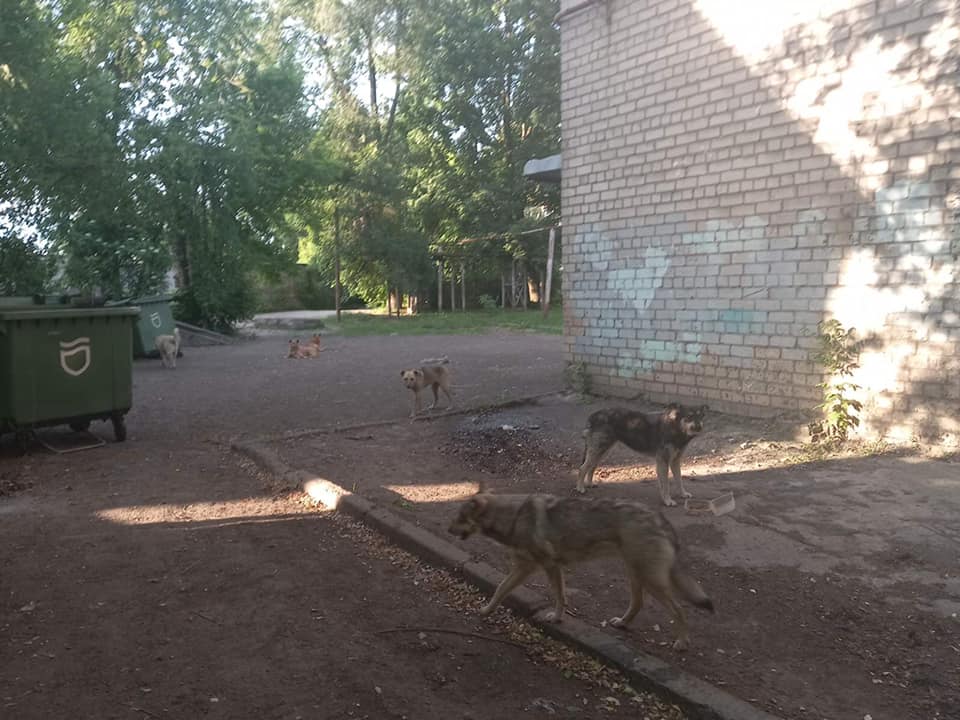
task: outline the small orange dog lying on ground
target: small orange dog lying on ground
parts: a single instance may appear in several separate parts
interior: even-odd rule
[[[307,344],[301,344],[299,338],[291,339],[288,344],[288,359],[296,359],[317,357],[323,349],[321,345],[321,336],[315,333]]]

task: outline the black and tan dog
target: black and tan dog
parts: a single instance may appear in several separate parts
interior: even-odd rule
[[[443,364],[433,365],[424,365],[420,367],[401,370],[400,374],[404,385],[414,393],[414,403],[410,418],[416,417],[421,412],[421,392],[428,387],[432,388],[434,400],[428,409],[435,408],[439,399],[438,389],[442,389],[448,400],[448,409],[453,408],[454,403],[451,391],[451,374],[446,365],[448,361],[445,356],[442,360]]]
[[[655,456],[659,489],[662,502],[667,506],[677,505],[670,495],[668,470],[672,472],[683,498],[692,497],[684,488],[681,470],[681,460],[686,446],[703,428],[703,416],[709,408],[705,405],[695,408],[670,403],[662,413],[644,413],[621,408],[599,410],[590,415],[584,432],[585,444],[584,457],[578,473],[577,491],[583,493],[587,487],[593,485],[593,474],[597,465],[608,450],[618,441],[638,452]]]
[[[465,539],[477,531],[508,547],[512,558],[511,569],[481,613],[485,616],[491,613],[506,596],[538,568],[543,569],[550,583],[555,604],[547,619],[556,623],[562,619],[565,607],[564,566],[594,558],[620,555],[624,562],[631,593],[629,606],[623,615],[609,620],[614,627],[625,627],[642,607],[645,590],[670,612],[676,622],[676,650],[686,649],[690,640],[685,612],[676,600],[682,599],[713,613],[713,604],[696,580],[685,573],[677,564],[678,541],[675,529],[660,512],[651,512],[639,503],[607,499],[561,498],[549,495],[494,495],[482,489],[463,504],[448,531]]]

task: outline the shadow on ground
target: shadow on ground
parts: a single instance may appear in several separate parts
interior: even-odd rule
[[[960,591],[957,562],[960,475],[955,464],[903,453],[810,462],[774,428],[764,437],[730,417],[712,416],[709,434],[693,442],[686,470],[693,480],[687,487],[701,498],[733,492],[737,510],[721,517],[690,516],[677,507],[664,511],[680,530],[695,572],[719,606],[717,618],[693,615],[694,648],[686,657],[672,653],[665,612],[649,607],[629,636],[639,645],[750,701],[789,717],[946,717],[960,702],[960,692],[953,681],[960,657],[956,644]],[[483,479],[494,491],[571,493],[582,448],[580,433],[587,414],[598,407],[559,396],[525,408],[303,438],[274,445],[290,466],[307,469],[393,509],[418,524],[442,535],[459,502]],[[581,618],[598,624],[625,609],[626,588],[618,562],[600,562],[574,570],[569,581],[571,601]],[[627,497],[658,506],[652,464],[623,448],[613,451],[598,475],[601,485],[590,492],[599,497]],[[493,542],[474,538],[465,543],[445,535],[479,557],[504,568],[504,553]],[[546,594],[542,577],[530,583]]]

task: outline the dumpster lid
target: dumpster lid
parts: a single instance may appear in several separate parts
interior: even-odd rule
[[[127,316],[137,316],[140,312],[139,307],[91,308],[73,308],[69,306],[48,306],[44,309],[32,307],[28,309],[21,306],[21,308],[7,310],[0,308],[0,321],[19,320],[77,318]]]
[[[152,303],[169,302],[173,300],[174,295],[167,295],[159,294],[157,295],[131,298],[125,301],[130,305],[148,304]]]

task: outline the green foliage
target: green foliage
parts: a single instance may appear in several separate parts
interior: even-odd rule
[[[498,304],[497,299],[488,294],[483,294],[478,297],[478,302],[482,309],[490,311],[498,309]]]
[[[340,330],[346,336],[384,335],[391,334],[409,335],[458,334],[476,334],[498,330],[550,334],[562,334],[562,321],[556,313],[545,319],[539,311],[512,311],[506,312],[498,311],[480,311],[429,313],[410,316],[395,317],[362,313],[343,315]]]
[[[558,188],[543,189],[523,179],[522,168],[527,159],[559,150],[559,33],[551,21],[557,10],[556,0],[509,0],[492,4],[478,0],[399,0],[395,2],[307,2],[314,12],[302,14],[305,25],[324,39],[301,39],[309,49],[315,47],[325,72],[327,93],[335,99],[325,119],[332,151],[350,173],[329,197],[318,203],[304,233],[314,247],[313,260],[327,271],[338,248],[346,287],[371,302],[383,302],[387,286],[427,297],[437,278],[433,259],[442,256],[466,264],[471,275],[499,275],[500,248],[490,242],[495,253],[488,254],[486,242],[463,247],[460,239],[508,229],[520,222],[526,205],[558,206]],[[339,209],[341,227],[339,248],[333,239],[334,207]],[[300,3],[293,12],[304,13]]]
[[[170,254],[166,245],[156,237],[144,237],[139,234],[140,228],[113,224],[105,225],[95,221],[76,223],[60,235],[55,246],[64,249],[60,256],[64,259],[62,283],[87,293],[97,287],[103,295],[116,299],[155,294],[163,287],[166,273],[170,266]]]
[[[34,230],[63,284],[119,297],[154,292],[172,264],[184,286],[179,307],[185,318],[217,329],[253,310],[251,277],[285,273],[295,265],[300,244],[311,245],[311,262],[329,279],[335,255],[340,255],[346,294],[383,301],[388,288],[425,297],[436,277],[435,259],[440,254],[466,262],[471,273],[496,272],[497,257],[460,246],[458,239],[515,226],[527,205],[557,206],[557,188],[542,189],[522,179],[523,162],[559,148],[559,33],[553,22],[557,0],[396,0],[277,0],[186,0],[170,4],[154,0],[8,1],[0,25],[0,208],[7,221],[1,231]],[[17,288],[38,279],[25,269]],[[335,242],[334,209],[342,222]]]
[[[50,244],[64,283],[82,289],[95,288],[115,297],[155,291],[173,262],[185,287],[180,308],[193,322],[219,328],[251,311],[250,272],[292,263],[296,240],[286,221],[289,212],[311,201],[334,174],[303,82],[304,70],[278,38],[283,19],[255,0],[190,0],[172,5],[145,0],[42,3],[35,0],[14,0],[0,32],[0,206],[9,206],[16,215],[12,225],[34,226]]]
[[[855,339],[855,332],[853,328],[844,329],[840,322],[833,319],[819,323],[820,348],[813,358],[831,375],[829,379],[818,385],[823,394],[823,402],[815,406],[824,416],[808,425],[813,442],[839,444],[845,441],[849,435],[860,423],[859,413],[862,409],[862,403],[853,396],[861,387],[842,378],[849,378],[859,366],[859,358],[863,343]]]
[[[243,275],[228,282],[207,284],[200,283],[178,291],[174,298],[174,313],[177,319],[193,324],[200,325],[222,333],[232,333],[235,322],[251,317],[256,309],[256,296],[253,290],[251,277]]]
[[[576,363],[569,363],[564,370],[564,379],[568,388],[576,394],[578,398],[585,399],[590,393],[591,385],[590,378],[586,364],[581,361]]]
[[[0,267],[3,271],[0,275],[0,296],[29,295],[45,292],[49,284],[51,273],[51,264],[48,257],[30,242],[13,236],[0,234]]]
[[[277,276],[260,274],[255,280],[255,290],[257,299],[256,312],[268,312],[307,309],[311,310],[334,309],[335,299],[331,279],[326,277],[313,266],[298,266]]]

